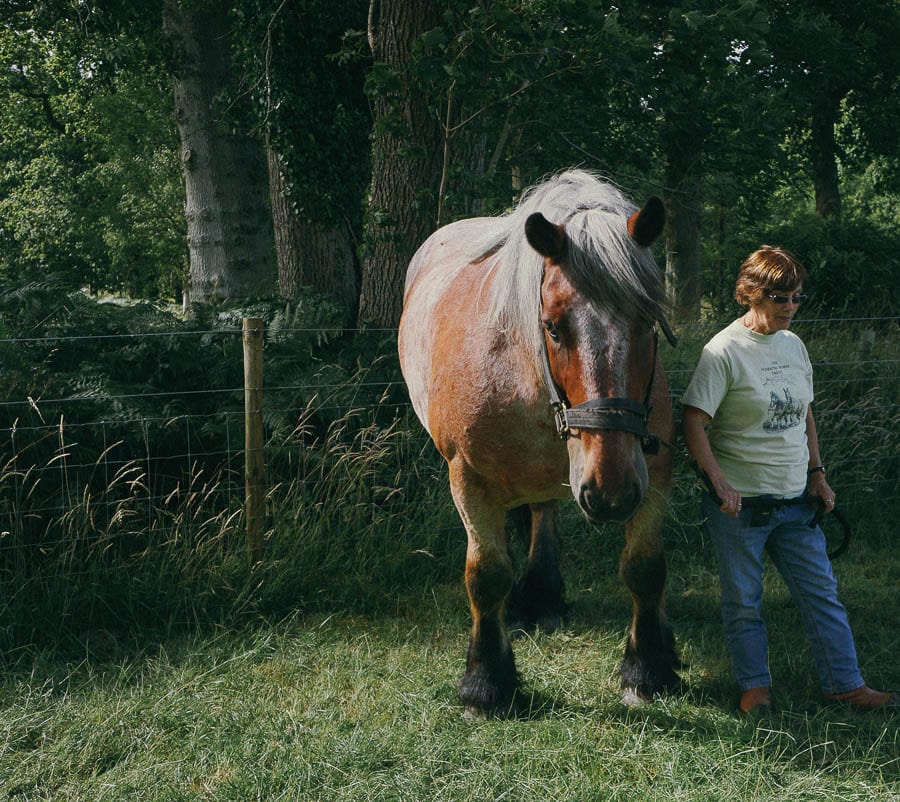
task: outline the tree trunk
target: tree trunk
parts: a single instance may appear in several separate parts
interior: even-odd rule
[[[288,299],[297,299],[302,287],[308,287],[332,300],[343,309],[347,310],[349,320],[356,318],[359,289],[355,249],[350,230],[347,225],[326,226],[306,219],[294,211],[282,160],[271,147],[268,152],[269,178],[278,272],[278,289],[281,296]]]
[[[815,195],[815,211],[822,219],[840,221],[842,210],[836,154],[835,127],[838,117],[840,98],[832,93],[823,93],[813,102],[811,128],[811,158]]]
[[[392,78],[379,89],[374,103],[375,119],[372,173],[365,231],[365,244],[358,320],[360,325],[397,326],[400,317],[405,270],[418,245],[435,229],[437,220],[437,197],[440,184],[443,147],[440,119],[427,89],[416,79],[413,61],[413,45],[421,34],[437,26],[441,19],[441,4],[425,0],[373,0],[370,16],[370,42],[376,64],[384,67]]]
[[[671,136],[666,140],[667,154],[664,198],[667,212],[665,231],[666,255],[666,283],[675,320],[681,322],[699,319],[702,293],[701,264],[702,249],[700,231],[702,201],[701,172],[702,147],[700,137],[691,137],[689,133],[685,136]]]
[[[174,71],[175,117],[181,142],[182,169],[185,182],[191,301],[214,301],[270,293],[274,287],[272,224],[267,202],[265,164],[260,144],[244,133],[224,109],[216,109],[217,96],[228,90],[230,63],[228,48],[227,14],[210,1],[184,4],[178,0],[166,0],[164,7],[164,26],[176,53]]]

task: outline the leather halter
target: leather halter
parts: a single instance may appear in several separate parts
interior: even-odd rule
[[[657,453],[661,439],[648,433],[647,425],[652,409],[651,401],[655,377],[658,346],[658,331],[654,327],[653,341],[652,369],[643,404],[624,397],[614,397],[589,400],[573,407],[563,391],[559,387],[552,375],[545,334],[541,335],[541,359],[544,382],[550,395],[550,403],[553,410],[558,435],[563,441],[571,437],[571,428],[580,429],[627,432],[639,437],[645,453]],[[673,347],[677,346],[677,340],[665,319],[659,318],[658,322],[665,336]]]

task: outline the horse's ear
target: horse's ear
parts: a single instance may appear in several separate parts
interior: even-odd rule
[[[525,223],[525,232],[528,243],[539,253],[554,262],[558,262],[564,257],[566,238],[564,227],[550,222],[540,212],[530,214]]]
[[[647,201],[642,209],[636,212],[628,219],[627,228],[630,236],[639,246],[646,247],[652,244],[662,232],[665,221],[665,207],[663,202],[659,197],[651,196]]]

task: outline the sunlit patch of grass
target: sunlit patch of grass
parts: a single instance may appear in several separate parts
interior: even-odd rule
[[[466,538],[447,491],[445,467],[415,421],[398,416],[386,403],[325,416],[315,400],[273,439],[265,561],[254,569],[249,564],[239,501],[222,492],[234,477],[200,468],[164,498],[148,503],[147,479],[140,461],[121,465],[99,489],[82,490],[68,483],[65,509],[33,526],[40,511],[27,505],[44,491],[49,475],[11,457],[0,467],[0,486],[24,527],[1,538],[0,631],[4,672],[0,679],[0,798],[31,800],[370,800],[472,799],[723,800],[900,799],[900,738],[897,718],[822,706],[796,610],[773,570],[766,579],[766,607],[777,708],[772,717],[757,724],[735,716],[736,694],[721,634],[715,561],[698,523],[696,484],[683,462],[677,465],[674,503],[665,530],[669,571],[666,607],[686,666],[683,690],[636,709],[621,704],[618,673],[631,604],[617,573],[623,529],[589,527],[570,504],[561,511],[562,560],[571,610],[561,631],[519,639],[514,646],[523,682],[519,717],[468,723],[455,696],[464,665],[470,614],[461,581]],[[897,583],[900,565],[894,546],[896,494],[850,488],[849,508],[857,538],[835,567],[867,681],[881,687],[900,688]],[[852,397],[841,388],[820,426],[839,494],[846,477],[864,482],[864,457],[896,459],[895,439],[871,441],[896,415],[895,399],[872,387]],[[51,449],[42,465],[63,476],[72,463]],[[858,425],[842,416],[844,393],[854,412],[865,419]]]
[[[635,710],[620,703],[614,669],[621,638],[618,628],[587,626],[517,642],[517,655],[532,704],[520,718],[468,723],[453,695],[465,648],[465,615],[449,609],[452,599],[439,597],[396,616],[295,616],[269,626],[176,639],[152,654],[124,655],[105,663],[82,663],[61,674],[50,655],[39,655],[32,671],[4,677],[0,742],[0,792],[12,798],[89,800],[102,799],[467,799],[471,798],[560,799],[892,799],[900,779],[898,728],[892,720],[813,705],[783,706],[770,720],[757,724],[740,720],[715,688],[694,687]]]

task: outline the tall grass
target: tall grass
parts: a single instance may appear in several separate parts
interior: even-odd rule
[[[299,395],[278,398],[267,414],[268,525],[263,566],[250,570],[243,530],[241,456],[228,451],[218,465],[208,457],[162,461],[165,481],[153,473],[152,444],[147,441],[144,454],[129,455],[120,441],[84,447],[62,416],[30,440],[12,426],[0,465],[0,646],[7,652],[33,644],[66,644],[77,650],[95,632],[126,638],[149,627],[167,631],[202,621],[219,622],[250,613],[281,614],[291,610],[352,609],[368,612],[401,604],[404,594],[428,593],[431,586],[460,576],[465,537],[449,497],[445,468],[399,391],[395,363],[371,358],[352,371],[323,365],[317,380],[300,385]],[[896,374],[900,354],[896,326],[869,340],[862,359],[858,326],[810,324],[804,334],[817,367],[817,411],[822,448],[840,504],[855,524],[857,548],[878,538],[893,539],[883,522],[897,516],[900,466],[900,383]],[[697,482],[678,453],[675,494],[667,526],[670,549],[692,551],[697,541]],[[664,349],[675,397],[680,396],[708,332],[699,328],[683,331],[679,350]],[[573,515],[568,517],[571,538],[593,537]],[[619,537],[617,529],[600,530],[603,541]]]
[[[268,449],[280,479],[270,484],[267,497],[268,524],[264,562],[254,570],[249,564],[237,478],[223,468],[210,474],[199,464],[162,497],[152,495],[146,465],[140,460],[127,461],[110,474],[106,487],[95,488],[67,465],[74,450],[61,446],[44,464],[21,470],[15,457],[0,468],[0,489],[11,500],[0,545],[0,645],[7,651],[24,645],[74,642],[75,648],[96,629],[125,636],[136,630],[179,627],[200,620],[220,621],[253,610],[266,613],[329,606],[375,609],[402,592],[447,578],[456,571],[463,546],[439,459],[420,433],[403,417],[380,424],[376,408],[350,409],[317,432],[317,407],[310,403],[286,442],[270,442]],[[59,481],[59,506],[54,506],[40,486],[52,479]],[[103,454],[93,469],[103,471]]]
[[[380,423],[370,409],[351,409],[316,435],[312,425],[313,409],[308,407],[291,438],[302,444],[291,460],[294,474],[271,488],[268,501],[272,525],[264,574],[258,590],[262,604],[276,608],[333,606],[368,610],[394,604],[397,594],[431,585],[459,572],[459,560],[465,549],[461,526],[450,501],[443,462],[409,415]]]
[[[697,524],[696,480],[678,459],[675,495],[666,533],[669,561],[667,605],[686,667],[684,691],[634,711],[619,702],[617,672],[630,606],[616,572],[622,529],[588,527],[570,504],[562,510],[563,565],[571,611],[563,631],[517,641],[516,654],[529,704],[519,720],[466,724],[454,697],[464,660],[469,616],[461,581],[466,539],[449,497],[444,465],[405,405],[389,369],[367,361],[354,371],[328,366],[300,399],[281,400],[267,412],[268,522],[263,565],[250,567],[243,529],[239,457],[215,467],[199,457],[164,484],[153,476],[146,454],[122,459],[117,442],[96,454],[79,445],[64,422],[30,445],[19,436],[0,462],[0,661],[0,798],[28,800],[521,800],[900,800],[900,732],[895,719],[822,706],[796,611],[774,573],[767,578],[766,600],[778,712],[759,727],[734,716],[735,696],[720,630],[713,556]],[[900,688],[896,550],[898,342],[895,330],[877,339],[860,367],[854,329],[831,326],[804,335],[818,366],[820,431],[830,476],[856,527],[856,541],[836,568],[866,677],[874,685]],[[704,339],[702,331],[689,331],[678,351],[664,350],[676,396]]]

